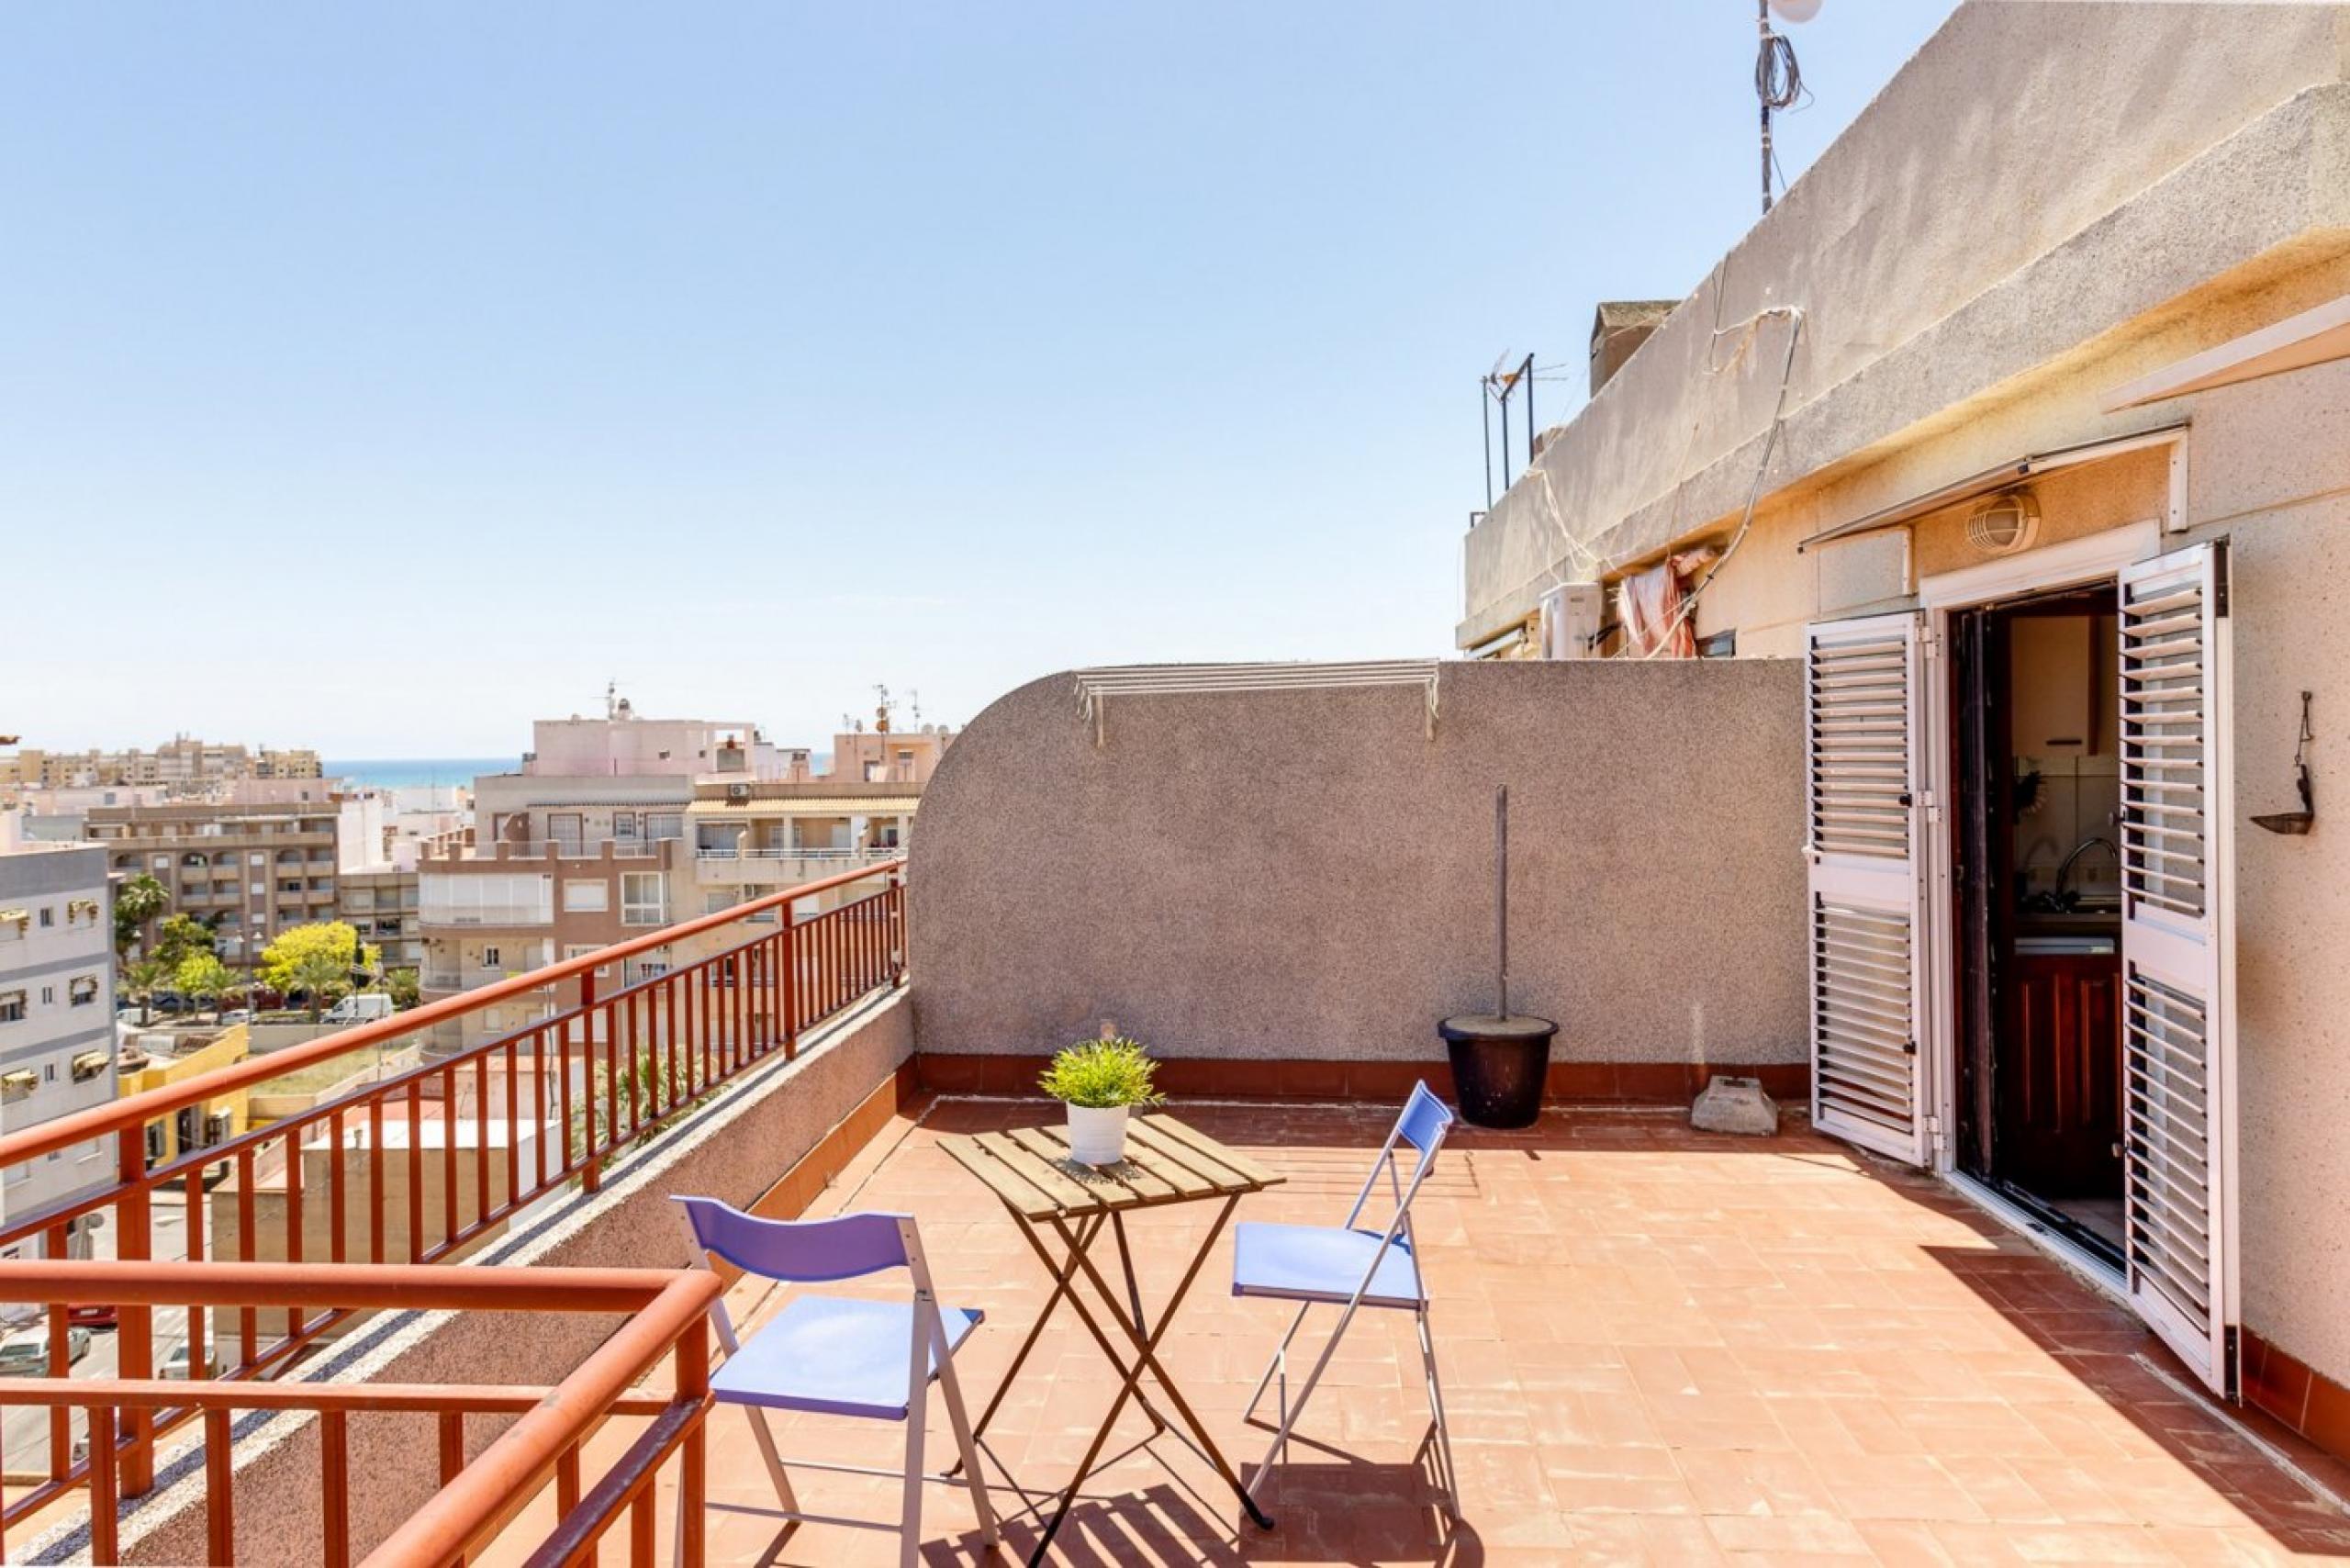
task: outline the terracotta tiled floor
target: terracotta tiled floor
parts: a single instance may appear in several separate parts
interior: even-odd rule
[[[1360,1317],[1264,1499],[1279,1528],[1248,1528],[1206,1466],[1167,1439],[1097,1475],[1057,1544],[1067,1562],[1528,1563],[1752,1561],[2232,1562],[2350,1554],[2350,1519],[2158,1371],[2183,1376],[2132,1318],[1934,1182],[1869,1161],[1800,1127],[1768,1142],[1699,1136],[1665,1113],[1580,1111],[1551,1114],[1527,1135],[1465,1133],[1449,1149],[1416,1212],[1450,1410],[1463,1517],[1455,1527],[1434,1506],[1426,1412],[1407,1316]],[[976,1411],[1041,1305],[1046,1278],[996,1204],[934,1146],[937,1133],[1044,1120],[1039,1104],[944,1101],[879,1137],[815,1212],[869,1207],[916,1212],[946,1301],[990,1314],[957,1361]],[[1289,1174],[1289,1185],[1243,1201],[1238,1218],[1336,1222],[1384,1132],[1388,1110],[1186,1105],[1181,1115]],[[1207,1265],[1166,1341],[1164,1356],[1237,1465],[1253,1468],[1268,1439],[1239,1411],[1286,1316],[1281,1305],[1230,1297],[1228,1236]],[[1029,1488],[1063,1482],[1111,1394],[1099,1355],[1064,1308],[996,1420],[990,1446]],[[780,1423],[786,1450],[892,1464],[903,1433],[890,1425],[800,1417]],[[1213,1207],[1191,1205],[1136,1216],[1145,1294],[1155,1304],[1190,1254]],[[713,1416],[713,1495],[756,1503],[769,1498],[740,1413]],[[774,1560],[811,1565],[895,1560],[890,1537],[811,1526]],[[966,1496],[933,1488],[925,1557],[939,1563],[983,1561]],[[820,1511],[890,1517],[892,1483],[809,1475],[802,1502]],[[712,1515],[712,1561],[759,1562],[772,1533],[765,1522]],[[934,1397],[931,1454],[952,1451]],[[1129,1412],[1117,1448],[1147,1436],[1147,1423]],[[1007,1539],[1023,1557],[1037,1527],[1020,1520]],[[738,1290],[755,1322],[774,1303]]]

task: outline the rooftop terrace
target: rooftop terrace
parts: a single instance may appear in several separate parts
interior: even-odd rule
[[[2341,1472],[2281,1430],[2256,1431],[2193,1392],[2138,1321],[1928,1178],[1864,1159],[1801,1125],[1763,1141],[1693,1133],[1679,1114],[1622,1107],[1550,1113],[1528,1133],[1458,1132],[1417,1209],[1462,1494],[1457,1528],[1439,1510],[1412,1336],[1401,1314],[1359,1320],[1265,1501],[1277,1529],[1249,1527],[1203,1462],[1134,1414],[1055,1545],[1071,1563],[1519,1563],[1761,1561],[2231,1562],[2350,1554],[2350,1518],[2327,1495]],[[985,1400],[1044,1300],[1048,1281],[1010,1221],[936,1145],[941,1133],[1042,1124],[1050,1114],[1035,1102],[923,1097],[880,1128],[808,1213],[900,1209],[918,1215],[945,1303],[983,1306],[989,1321],[957,1355],[970,1400]],[[1244,1200],[1242,1217],[1326,1224],[1343,1212],[1392,1117],[1382,1106],[1184,1104],[1185,1120],[1286,1174],[1287,1184]],[[1286,1316],[1279,1304],[1229,1298],[1230,1238],[1221,1241],[1162,1347],[1165,1361],[1237,1461],[1260,1451],[1239,1413]],[[1099,1355],[1063,1313],[997,1417],[989,1444],[1026,1488],[1045,1493],[1070,1473],[1111,1393]],[[708,1561],[823,1565],[895,1561],[892,1538],[810,1525],[770,1559],[771,1523],[712,1514]],[[1158,1300],[1190,1256],[1213,1204],[1139,1214],[1132,1223],[1146,1295]],[[781,1449],[881,1466],[897,1462],[895,1426],[789,1416],[778,1420]],[[772,1501],[739,1412],[719,1410],[709,1427],[711,1496],[752,1504]],[[989,1561],[962,1494],[933,1489],[924,1561]],[[822,1475],[799,1482],[811,1511],[890,1518],[895,1482]],[[728,1302],[755,1328],[779,1299],[746,1281]],[[1024,1558],[1038,1521],[1014,1515],[1005,1546]],[[614,1457],[636,1434],[621,1421],[597,1439]],[[664,1484],[658,1537],[666,1548],[674,1489]],[[931,1451],[952,1451],[935,1399]],[[548,1520],[526,1518],[512,1539],[535,1542]],[[498,1550],[482,1562],[522,1562],[523,1550]]]
[[[890,1209],[916,1215],[944,1302],[988,1314],[955,1361],[974,1407],[992,1398],[1051,1282],[1006,1212],[939,1140],[1058,1119],[1032,1089],[1040,1052],[1111,1017],[1158,1047],[1176,1114],[1286,1179],[1240,1198],[1237,1220],[1337,1224],[1413,1080],[1450,1091],[1431,1024],[1486,997],[1490,872],[1480,843],[1496,777],[1517,801],[1513,994],[1563,1025],[1542,1121],[1523,1135],[1459,1130],[1414,1210],[1451,1424],[1460,1518],[1443,1512],[1410,1325],[1376,1313],[1357,1321],[1262,1500],[1276,1522],[1260,1531],[1191,1451],[1130,1413],[1053,1551],[1066,1562],[1528,1563],[1757,1560],[2250,1562],[2350,1555],[2350,1474],[2264,1416],[2214,1403],[2130,1311],[1931,1177],[1863,1156],[1807,1126],[1801,879],[1779,823],[1798,815],[1796,671],[1746,660],[1719,667],[1448,667],[1434,725],[1423,689],[1132,694],[1085,719],[1060,678],[1012,693],[957,742],[927,793],[913,858],[781,891],[222,1072],[0,1138],[0,1167],[92,1137],[118,1148],[118,1179],[65,1206],[6,1217],[0,1241],[62,1250],[76,1218],[102,1214],[97,1264],[0,1263],[0,1293],[48,1306],[53,1375],[0,1382],[9,1559],[329,1563],[569,1562],[760,1561],[773,1527],[698,1506],[768,1498],[742,1415],[707,1398],[710,1276],[690,1273],[672,1193],[706,1193],[775,1218]],[[236,1084],[377,1048],[483,1008],[529,1000],[537,1014],[513,1033],[400,1069],[326,1106],[151,1165],[143,1126]],[[1235,1464],[1249,1467],[1270,1441],[1242,1413],[1288,1311],[1231,1295],[1228,1231],[1171,1323],[1162,1359]],[[1115,1388],[1100,1351],[1067,1312],[1054,1318],[989,1429],[989,1448],[1036,1503],[1072,1473]],[[1686,1094],[1722,1069],[1760,1075],[1788,1109],[1778,1137],[1742,1140],[1689,1130]],[[1130,1216],[1144,1295],[1162,1302],[1215,1215],[1190,1203]],[[904,1432],[892,1422],[790,1417],[783,1450],[891,1467]],[[773,1557],[798,1565],[890,1560],[891,1538],[811,1525]],[[968,1498],[931,1493],[921,1552],[938,1563],[983,1560]],[[802,1474],[811,1510],[888,1519],[896,1482]],[[1243,732],[1283,734],[1271,778],[1198,767]],[[68,1304],[118,1300],[121,1324],[67,1366]],[[1011,1562],[1037,1540],[1039,1519],[1000,1487]],[[159,1376],[195,1336],[221,1374],[193,1383]],[[779,1301],[733,1284],[731,1302],[755,1331]],[[929,1452],[952,1453],[937,1399]]]

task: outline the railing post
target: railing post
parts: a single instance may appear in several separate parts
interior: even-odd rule
[[[118,1130],[118,1180],[120,1190],[115,1207],[117,1261],[151,1262],[151,1203],[146,1176],[145,1125],[136,1122]],[[119,1308],[117,1331],[118,1375],[130,1381],[154,1377],[152,1306],[128,1304]],[[126,1412],[129,1444],[119,1473],[121,1490],[131,1496],[144,1494],[152,1488],[154,1414],[151,1408],[135,1407]]]
[[[887,880],[890,896],[886,906],[889,913],[888,935],[891,944],[891,984],[902,981],[910,965],[906,936],[905,886],[901,873],[892,872]]]
[[[782,973],[782,1012],[780,1032],[787,1059],[795,1057],[800,1008],[798,944],[796,937],[796,902],[787,902],[781,909],[778,939]]]
[[[580,972],[580,1039],[581,1092],[579,1099],[586,1112],[582,1140],[585,1161],[582,1172],[583,1190],[591,1193],[600,1189],[600,1164],[597,1156],[594,1133],[596,1099],[592,1065],[595,1055],[596,1014],[595,974],[592,967]],[[561,1068],[568,1083],[572,1065],[567,1053]]]
[[[696,1316],[681,1331],[677,1348],[676,1387],[679,1394],[705,1405],[705,1416],[688,1429],[681,1448],[678,1500],[678,1568],[700,1568],[706,1555],[707,1408],[710,1394],[709,1315],[706,1311]]]

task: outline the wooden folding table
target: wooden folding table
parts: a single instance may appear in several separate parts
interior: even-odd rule
[[[1191,1433],[1174,1432],[1213,1465],[1259,1527],[1272,1528],[1158,1358],[1158,1345],[1242,1196],[1279,1183],[1284,1179],[1168,1114],[1148,1113],[1131,1119],[1124,1161],[1102,1168],[1072,1162],[1061,1126],[943,1137],[939,1145],[1002,1201],[1054,1280],[1053,1291],[975,1428],[975,1440],[983,1433],[1058,1304],[1066,1298],[1121,1379],[1120,1389],[1028,1562],[1040,1562],[1131,1396],[1149,1417],[1156,1434],[1172,1429],[1138,1385],[1146,1370]],[[1222,1199],[1214,1224],[1154,1323],[1145,1312],[1123,1219],[1131,1211]],[[1089,1256],[1092,1244],[1106,1229],[1115,1240],[1125,1288],[1123,1303]],[[1077,1288],[1080,1276],[1091,1285],[1132,1350],[1133,1361],[1125,1360]],[[1059,1257],[1040,1233],[1047,1228],[1059,1239]]]

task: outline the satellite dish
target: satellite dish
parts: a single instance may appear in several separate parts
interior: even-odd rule
[[[1780,20],[1793,24],[1801,24],[1812,20],[1819,12],[1823,0],[1768,0],[1770,12]]]

